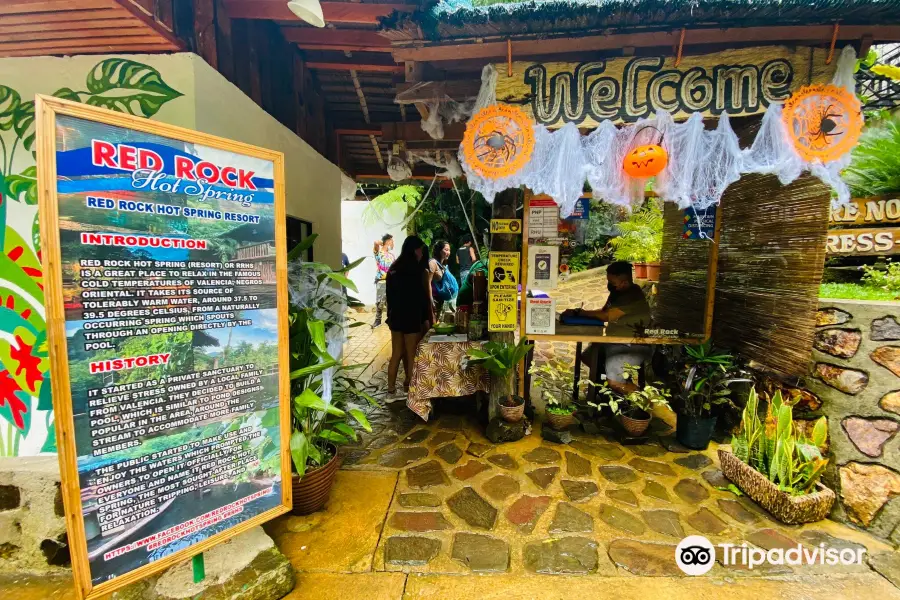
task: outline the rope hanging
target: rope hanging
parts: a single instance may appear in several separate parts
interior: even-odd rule
[[[682,28],[680,34],[679,42],[677,50],[676,58],[674,64],[675,68],[679,66],[682,60],[683,46],[685,38],[686,32],[686,28]]]
[[[830,65],[833,59],[837,40],[839,31],[839,23],[835,23],[833,27],[833,32],[832,36],[828,55],[826,59],[826,65]]]

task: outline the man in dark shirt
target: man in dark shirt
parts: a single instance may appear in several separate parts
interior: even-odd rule
[[[641,288],[633,282],[631,262],[619,261],[610,264],[607,268],[608,287],[610,294],[605,306],[599,310],[570,309],[563,313],[584,316],[606,321],[606,335],[610,337],[638,337],[642,330],[650,325],[651,317],[650,308]],[[600,359],[605,360],[605,373],[612,387],[621,391],[630,391],[631,385],[626,385],[624,365],[640,366],[652,356],[653,346],[623,343],[611,344],[592,344],[585,353],[584,360],[591,368],[591,377],[595,382]]]

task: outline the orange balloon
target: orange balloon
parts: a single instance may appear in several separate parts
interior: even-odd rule
[[[634,178],[645,178],[654,176],[660,173],[665,167],[667,163],[667,152],[662,146],[655,144],[639,146],[635,148],[626,155],[623,165],[625,172],[630,176]]]

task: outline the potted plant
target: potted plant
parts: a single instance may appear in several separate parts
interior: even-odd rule
[[[533,377],[532,383],[540,388],[542,396],[546,403],[545,413],[548,424],[554,429],[561,430],[571,426],[575,421],[574,414],[577,408],[572,401],[572,394],[574,383],[574,368],[571,363],[558,359],[551,359],[542,365],[533,365],[529,372]],[[591,383],[585,379],[579,381],[579,394]]]
[[[794,425],[791,405],[784,402],[780,391],[776,392],[768,406],[764,422],[758,415],[758,394],[752,388],[747,403],[744,408],[740,430],[732,439],[732,452],[720,448],[718,452],[723,473],[743,491],[780,521],[787,524],[798,524],[819,521],[827,516],[835,500],[835,493],[819,482],[829,460],[822,455],[827,439],[827,421],[824,416],[813,425],[811,437],[807,437]]]
[[[518,422],[523,418],[525,402],[522,397],[514,394],[514,380],[517,366],[534,346],[523,337],[517,344],[513,343],[491,341],[484,344],[482,348],[469,348],[467,355],[467,365],[483,365],[493,377],[497,377],[503,394],[499,404],[500,411],[502,418],[508,422]]]
[[[599,393],[606,398],[597,403],[591,403],[595,408],[608,407],[612,413],[618,416],[623,426],[630,435],[635,437],[643,435],[649,426],[652,416],[652,411],[659,407],[670,407],[669,400],[671,396],[670,392],[662,386],[661,381],[650,384],[639,385],[638,367],[625,364],[624,369],[625,384],[623,392],[612,388],[607,380],[600,386]]]
[[[620,235],[609,240],[614,250],[614,259],[631,262],[634,266],[636,279],[648,279],[652,281],[659,281],[660,260],[662,243],[663,214],[657,202],[650,200],[645,207],[633,211],[628,219],[618,224]]]
[[[356,291],[356,287],[345,274],[361,262],[356,262],[336,273],[323,264],[298,260],[315,240],[315,234],[299,245],[289,255],[289,277],[290,285],[289,326],[292,434],[290,444],[293,469],[293,514],[304,515],[320,510],[326,502],[339,464],[337,446],[357,440],[355,426],[371,432],[371,426],[360,407],[366,403],[377,406],[378,402],[362,389],[353,375],[358,366],[344,366],[335,356],[339,356],[347,331],[345,312],[349,299],[341,287]]]
[[[708,341],[696,346],[686,346],[684,350],[687,356],[679,381],[682,392],[675,410],[678,416],[676,430],[676,439],[687,448],[704,451],[708,446],[717,422],[717,416],[713,411],[716,406],[728,405],[735,408],[731,400],[733,391],[730,386],[738,382],[751,382],[749,378],[739,377],[734,357],[730,354],[713,350],[711,342]]]

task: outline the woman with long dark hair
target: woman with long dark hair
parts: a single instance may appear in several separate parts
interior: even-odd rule
[[[441,317],[442,310],[445,300],[434,296],[434,290],[436,286],[440,286],[442,280],[445,276],[454,277],[447,268],[447,264],[451,253],[450,243],[444,240],[439,240],[434,245],[431,259],[428,262],[429,291],[433,308],[433,321],[437,322]]]
[[[388,369],[388,394],[396,394],[396,380],[400,362],[403,361],[405,370],[404,388],[409,387],[417,345],[433,320],[432,310],[430,304],[430,291],[427,261],[427,246],[418,236],[408,236],[403,243],[400,255],[390,267],[386,276],[387,323],[391,331],[392,351]]]

